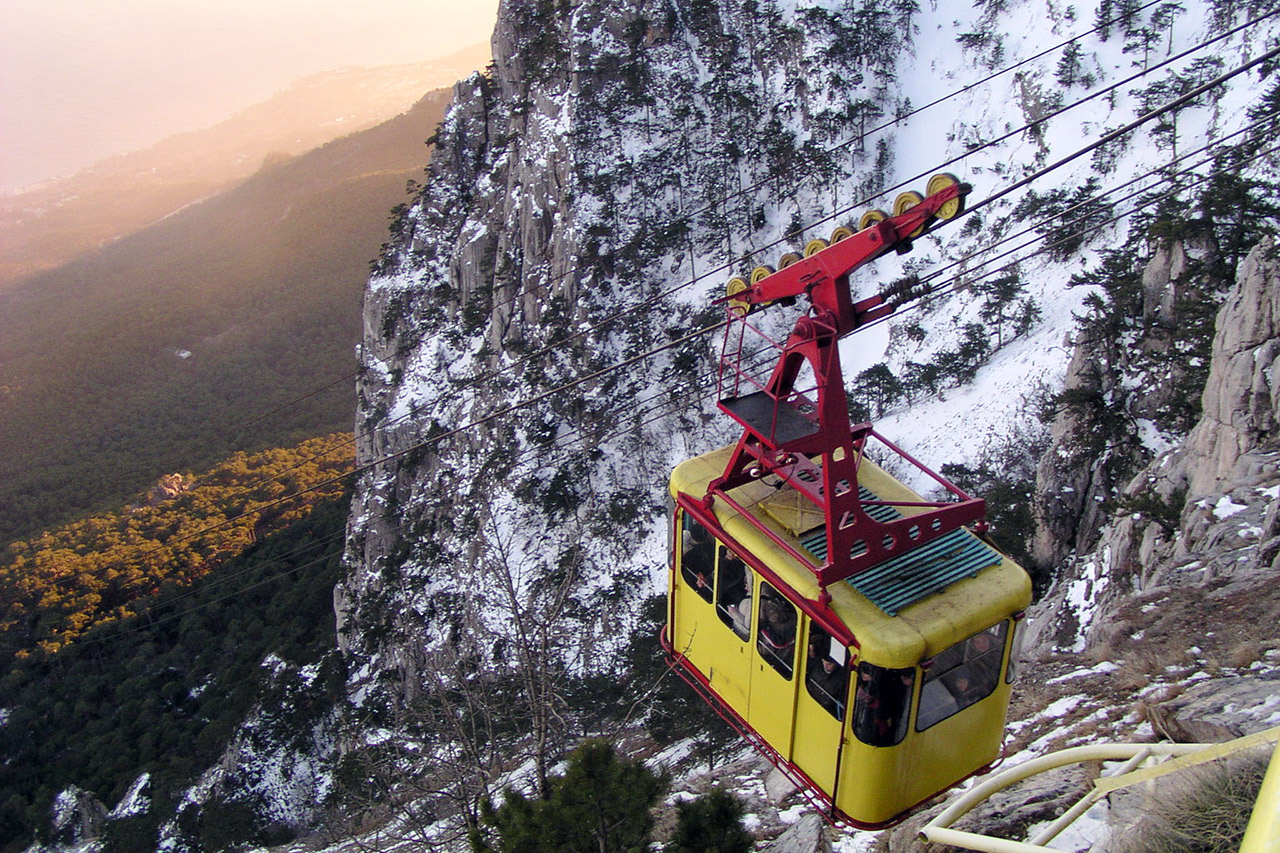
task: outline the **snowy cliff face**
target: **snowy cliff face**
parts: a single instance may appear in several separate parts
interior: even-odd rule
[[[838,195],[884,183],[888,145],[824,154],[860,126],[904,107],[890,86],[910,45],[914,5],[820,4],[799,10],[790,4],[622,3],[508,2],[500,12],[491,74],[460,83],[421,196],[397,224],[397,235],[367,289],[358,429],[361,463],[388,458],[361,481],[351,525],[349,577],[336,596],[344,646],[372,675],[391,672],[410,691],[418,650],[472,629],[497,637],[545,578],[571,576],[572,624],[556,651],[576,667],[603,666],[633,626],[634,602],[661,591],[664,479],[676,461],[731,439],[728,427],[709,416],[712,335],[663,351],[662,346],[720,319],[709,299],[723,290],[726,258],[776,239],[795,222],[820,217]],[[802,167],[831,177],[814,188],[797,182]],[[498,590],[497,568],[516,569],[512,590]],[[786,246],[763,250],[758,262],[775,262]]]
[[[786,0],[634,2],[511,0],[501,7],[491,72],[459,83],[421,194],[402,213],[366,293],[357,427],[361,476],[350,522],[347,577],[334,598],[357,703],[378,691],[392,704],[417,692],[429,653],[448,641],[481,663],[507,657],[532,618],[545,628],[540,650],[574,671],[605,670],[635,624],[639,601],[662,590],[664,482],[673,463],[734,438],[712,403],[713,335],[665,346],[720,319],[712,302],[728,278],[852,222],[868,207],[889,208],[898,188],[922,189],[926,176],[944,167],[975,185],[975,203],[1194,85],[1255,56],[1273,23],[1234,34],[1145,77],[1135,76],[1242,21],[1244,12],[1207,2],[1132,11],[1031,2],[919,8],[912,0]],[[1072,276],[1099,265],[1099,251],[1126,244],[1131,214],[1168,189],[1158,175],[1132,186],[1124,182],[1241,127],[1264,84],[1246,74],[1228,85],[917,242],[912,255],[884,258],[854,278],[857,296],[869,295],[903,274],[936,275],[934,295],[844,345],[846,378],[887,435],[934,467],[950,461],[977,463],[1036,432],[1035,400],[1063,387],[1078,312],[1095,286],[1068,287]],[[1043,218],[1114,187],[1114,195],[1083,208],[1095,229],[1073,239],[1071,226]],[[1040,52],[1122,12],[1128,18],[1083,37],[1074,49]],[[1117,88],[1056,116],[1053,111],[1117,83]],[[861,370],[884,366],[894,384]]]
[[[1124,632],[1142,621],[1125,614],[1138,600],[1177,617],[1186,606],[1193,622],[1212,628],[1211,614],[1261,626],[1266,640],[1279,606],[1273,577],[1280,566],[1280,449],[1275,434],[1276,413],[1275,368],[1280,341],[1276,310],[1280,292],[1280,272],[1274,242],[1267,238],[1248,255],[1216,315],[1211,352],[1201,394],[1202,414],[1192,429],[1107,494],[1093,514],[1093,541],[1081,548],[1039,608],[1033,634],[1035,655],[1042,657],[1061,651],[1082,652],[1125,643]],[[1238,598],[1234,614],[1205,602]],[[1233,639],[1242,643],[1258,635],[1243,629]],[[1086,364],[1091,358],[1078,349],[1075,363]],[[1086,480],[1093,467],[1075,472]],[[1147,271],[1169,258],[1159,255]],[[1091,484],[1090,494],[1104,493]]]

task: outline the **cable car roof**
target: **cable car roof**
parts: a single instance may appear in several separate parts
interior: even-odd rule
[[[831,610],[854,634],[865,650],[885,661],[901,661],[904,666],[941,651],[957,636],[968,636],[1029,605],[1031,594],[1029,578],[1020,568],[963,528],[934,541],[933,552],[925,545],[906,552],[872,569],[857,578],[831,585]],[[802,529],[814,519],[810,514],[788,518],[782,508],[792,504],[789,485],[778,488],[757,480],[732,490],[739,504],[756,518],[749,522],[724,502],[713,503],[713,513],[728,536],[764,563],[788,586],[791,594],[816,602],[820,591],[814,571],[823,561],[803,540],[823,534],[821,526]],[[703,495],[710,480],[719,475],[732,449],[728,446],[689,460],[676,467],[671,480],[672,494]],[[859,473],[860,486],[866,483],[873,494],[898,500],[918,499],[916,494],[866,458]],[[806,565],[772,544],[758,528],[762,525],[795,543],[798,551],[812,556]],[[906,576],[917,583],[916,591],[903,594],[900,589]],[[940,552],[944,569],[927,570]],[[959,533],[954,543],[946,539]]]
[[[1003,556],[962,527],[882,563],[872,569],[845,580],[891,617],[904,608],[934,593],[939,592],[961,578],[975,576],[984,568],[1000,563]],[[824,526],[801,535],[800,543],[820,563],[827,558],[827,539]],[[868,514],[881,522],[902,516],[891,506],[870,506]],[[859,485],[863,501],[874,501],[880,498],[863,485]]]

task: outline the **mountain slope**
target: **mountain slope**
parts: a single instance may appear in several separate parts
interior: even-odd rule
[[[343,578],[335,592],[337,639],[349,678],[333,713],[349,722],[339,756],[317,744],[310,765],[332,788],[330,831],[366,833],[333,846],[386,848],[412,837],[460,850],[481,798],[511,784],[538,791],[568,747],[585,734],[628,735],[628,746],[681,769],[716,753],[654,671],[666,565],[665,479],[673,463],[736,437],[714,406],[714,336],[725,280],[830,232],[943,167],[975,185],[970,214],[855,276],[854,294],[913,293],[935,271],[940,285],[844,347],[851,395],[880,419],[881,431],[936,468],[947,462],[1034,474],[1035,449],[1047,440],[1033,409],[1060,404],[1079,327],[1075,318],[1109,294],[1104,272],[1141,280],[1146,237],[1180,235],[1210,207],[1186,175],[1168,200],[1167,170],[1126,193],[1127,181],[1246,124],[1250,107],[1276,98],[1258,71],[1027,185],[1018,182],[1210,75],[1256,57],[1278,30],[1273,18],[1228,35],[1245,11],[1221,2],[1145,8],[1103,1],[1088,9],[1037,1],[926,8],[914,3],[669,0],[658,4],[508,0],[500,11],[493,70],[459,83],[424,185],[393,222],[393,236],[365,290],[356,433],[361,476],[352,502]],[[1074,635],[1018,688],[1028,717],[1011,727],[1028,755],[1055,741],[1060,716],[1114,734],[1148,735],[1134,709],[1036,701],[1111,668],[1079,665]],[[238,769],[261,766],[232,749],[183,795],[186,816],[165,830],[171,849],[194,849],[198,819],[260,795],[255,815],[305,814],[291,791],[265,792]],[[1139,457],[1182,440],[1188,416],[1166,421],[1123,415]],[[1095,588],[1063,558],[1042,568],[1057,600],[1090,601]],[[757,827],[764,839],[808,807],[783,795]],[[291,741],[248,720],[239,739],[268,756]],[[770,331],[783,333],[803,307],[775,306],[757,317]],[[1265,159],[1216,171],[1276,183]],[[1128,330],[1094,350],[1145,349]],[[839,837],[841,851],[865,850],[878,839],[850,833]],[[770,788],[758,777],[740,785],[762,803]],[[1079,50],[1037,56],[1073,34]],[[1130,391],[1137,374],[1122,373],[1108,390]],[[1089,215],[1084,233],[1070,222],[1079,204]],[[1172,57],[1210,38],[1220,39],[1180,60]]]
[[[1194,179],[1165,183],[1181,157],[1244,126],[1267,92],[1265,70],[1246,73],[1027,184],[1019,181],[1252,57],[1277,31],[1273,17],[1243,28],[1245,11],[1212,2],[1158,10],[1104,2],[1088,9],[1036,2],[924,8],[914,3],[669,2],[643,9],[606,2],[573,5],[512,0],[500,12],[493,73],[461,84],[428,181],[368,286],[358,427],[364,475],[353,504],[349,566],[336,603],[353,698],[406,711],[421,706],[435,656],[457,654],[494,677],[522,671],[501,639],[525,619],[545,618],[551,674],[611,673],[627,637],[654,630],[638,618],[641,600],[660,589],[665,566],[662,483],[672,463],[731,437],[712,407],[710,339],[684,336],[714,323],[723,282],[856,218],[868,206],[889,208],[899,187],[919,189],[930,172],[947,167],[975,185],[972,214],[924,239],[905,258],[885,257],[854,278],[855,297],[871,295],[897,279],[929,278],[935,286],[897,319],[846,342],[846,369],[854,398],[873,406],[870,367],[897,382],[877,406],[881,431],[930,465],[979,465],[1021,455],[1024,476],[1034,476],[1033,446],[1046,442],[1035,410],[1063,387],[1075,319],[1102,288],[1079,274],[1105,261],[1105,250],[1140,242],[1203,204]],[[502,748],[537,767],[553,731]],[[777,332],[793,318],[780,308],[760,320]],[[561,591],[564,610],[546,613],[547,588]],[[1041,53],[1076,34],[1075,51]],[[1251,162],[1243,171],[1274,179],[1265,166]],[[504,571],[518,574],[519,586],[503,587]]]
[[[369,263],[386,236],[387,209],[403,200],[405,183],[420,172],[426,141],[437,125],[450,95],[442,91],[429,95],[403,116],[264,171],[232,190],[177,213],[152,226],[0,295],[0,541],[117,501],[144,489],[163,473],[204,465],[232,451],[350,428],[349,399],[335,386],[270,419],[247,425],[254,417],[351,372],[351,354],[358,334],[359,294]]]
[[[304,78],[268,100],[252,106],[213,127],[168,138],[147,149],[102,161],[70,177],[52,181],[0,198],[0,291],[32,272],[53,268],[77,255],[145,227],[183,207],[231,187],[259,169],[388,120],[408,109],[425,92],[447,86],[489,62],[488,47],[479,44],[440,59],[409,65],[374,68],[350,68]]]

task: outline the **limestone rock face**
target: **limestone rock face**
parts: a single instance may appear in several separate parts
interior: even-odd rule
[[[1160,491],[1169,493],[1182,487],[1192,499],[1219,491],[1223,485],[1257,478],[1259,472],[1240,468],[1241,459],[1259,448],[1275,446],[1277,421],[1280,417],[1280,398],[1275,394],[1276,365],[1280,358],[1280,266],[1273,240],[1269,238],[1249,253],[1241,267],[1238,283],[1228,294],[1217,319],[1210,373],[1202,397],[1203,416],[1181,449],[1172,456],[1168,475],[1161,478]]]
[[[107,810],[94,795],[75,786],[71,786],[58,794],[53,804],[52,841],[55,845],[71,846],[97,838],[107,816]]]
[[[1202,295],[1218,287],[1207,262],[1217,253],[1210,236],[1160,243],[1135,284],[1135,295],[1110,294],[1117,313],[1133,312],[1134,318],[1120,317],[1079,330],[1064,384],[1064,397],[1074,396],[1075,404],[1061,407],[1052,426],[1051,447],[1037,465],[1036,531],[1031,552],[1042,566],[1059,566],[1068,555],[1093,549],[1100,529],[1110,520],[1111,502],[1128,483],[1128,473],[1145,463],[1169,441],[1180,439],[1191,426],[1184,413],[1195,410],[1184,398],[1189,394],[1199,394],[1204,370],[1199,354],[1187,351],[1184,332],[1206,313]]]
[[[819,814],[809,812],[765,848],[765,853],[831,853],[832,846],[825,833],[825,824]]]
[[[1175,698],[1152,706],[1148,712],[1155,730],[1174,742],[1214,742],[1230,740],[1254,732],[1264,723],[1267,708],[1273,714],[1280,711],[1280,678],[1274,673],[1256,676],[1238,676],[1193,684]]]
[[[1052,528],[1044,535],[1056,554],[1076,553],[1076,559],[1035,611],[1024,638],[1032,655],[1042,657],[1065,651],[1081,652],[1109,641],[1116,631],[1117,614],[1136,594],[1201,589],[1214,599],[1270,580],[1280,557],[1280,448],[1276,438],[1277,402],[1273,387],[1276,360],[1280,355],[1280,266],[1270,238],[1250,252],[1218,312],[1199,420],[1181,443],[1154,458],[1136,476],[1116,490],[1111,504],[1126,502],[1136,510],[1087,513],[1078,502],[1061,510],[1064,518],[1098,526],[1095,543],[1065,539]],[[1046,460],[1046,483],[1060,482],[1059,492],[1074,482],[1092,483],[1084,472]],[[1081,364],[1088,356],[1077,352]]]

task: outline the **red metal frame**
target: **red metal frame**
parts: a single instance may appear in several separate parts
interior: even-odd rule
[[[908,251],[911,240],[929,226],[944,205],[969,193],[969,185],[953,183],[904,212],[879,222],[730,295],[726,300],[729,317],[720,365],[721,409],[745,428],[722,475],[711,483],[702,501],[708,510],[716,499],[726,501],[781,548],[806,565],[811,561],[729,497],[730,490],[767,475],[779,476],[823,511],[827,541],[827,561],[814,572],[825,602],[827,585],[850,577],[971,522],[981,533],[985,528],[985,502],[968,495],[876,433],[869,423],[851,424],[838,353],[838,340],[895,310],[879,295],[855,303],[851,297],[850,274],[858,267],[893,249]],[[858,490],[858,471],[870,437],[930,477],[947,491],[952,500],[929,502],[862,501]],[[741,362],[747,329],[768,340],[746,317],[756,309],[804,294],[810,299],[809,311],[797,320],[785,344],[769,343],[781,353],[766,383],[753,378]],[[924,512],[882,523],[870,517],[864,507],[881,503],[904,507],[926,508]],[[813,372],[813,389],[797,389],[796,383],[805,365]],[[743,395],[744,385],[756,390]]]

